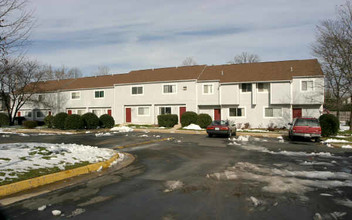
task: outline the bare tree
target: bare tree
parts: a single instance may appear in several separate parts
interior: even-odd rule
[[[190,66],[197,65],[197,62],[191,57],[186,57],[184,61],[183,61],[181,65],[184,66]]]
[[[342,98],[347,94],[352,97],[352,6],[351,1],[346,1],[346,3],[337,9],[338,15],[336,19],[324,20],[317,26],[316,37],[316,41],[312,46],[313,54],[318,57],[322,65],[325,74],[328,87],[332,93],[336,100],[337,114],[338,118],[340,111]],[[350,129],[352,130],[352,124],[350,124]],[[351,116],[352,114],[352,107],[351,109]]]
[[[103,65],[99,66],[98,65],[97,71],[95,71],[92,75],[98,76],[107,75],[109,74],[110,70],[111,69],[107,66]]]
[[[234,64],[251,63],[260,62],[260,59],[258,55],[256,54],[251,54],[247,52],[243,52],[240,54],[235,56],[233,60],[232,60],[227,63]]]
[[[31,11],[26,10],[27,0],[0,0],[0,52],[2,62],[6,62],[6,56],[25,45],[29,42],[27,40],[31,30],[33,26],[34,22]]]
[[[36,62],[30,61],[26,61],[17,59],[15,60],[9,60],[4,64],[0,64],[0,71],[2,72],[0,80],[0,94],[4,101],[6,109],[10,119],[10,123],[13,124],[16,115],[19,110],[26,102],[30,100],[33,94],[39,92],[40,90],[39,86],[41,82],[44,72],[40,66]]]
[[[46,65],[45,67],[44,65],[44,71],[45,73],[43,77],[43,80],[59,80],[64,79],[77,78],[82,77],[82,73],[80,69],[76,67],[70,68],[70,69],[64,66],[64,65],[59,68],[55,69],[50,65]]]

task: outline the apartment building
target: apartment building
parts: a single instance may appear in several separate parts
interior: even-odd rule
[[[185,111],[190,111],[209,114],[214,120],[225,119],[231,120],[239,124],[248,124],[252,127],[266,127],[270,125],[281,127],[285,126],[295,117],[319,117],[323,110],[322,106],[324,101],[324,77],[318,61],[314,60],[299,60],[242,64],[215,65],[211,66],[203,65],[163,68],[132,71],[126,74],[121,74],[54,81],[48,81],[41,84],[41,93],[36,94],[34,100],[23,107],[19,114],[25,115],[29,119],[40,120],[46,115],[64,111],[70,114],[83,114],[87,112],[92,112],[98,115],[109,114],[113,116],[116,123],[157,124],[157,116],[161,114],[176,114],[180,117]]]

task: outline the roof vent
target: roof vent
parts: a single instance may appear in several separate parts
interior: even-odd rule
[[[293,72],[293,67],[291,65],[291,72]]]
[[[222,69],[221,73],[222,77],[224,75],[224,71]]]

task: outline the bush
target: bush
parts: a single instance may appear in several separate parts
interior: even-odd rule
[[[199,114],[197,118],[197,123],[196,121],[197,125],[199,125],[201,128],[205,128],[211,124],[212,120],[212,118],[207,114]]]
[[[54,128],[61,129],[62,131],[65,127],[65,120],[68,116],[68,114],[64,112],[60,112],[62,113],[59,113],[54,116],[53,123]]]
[[[181,123],[182,127],[188,126],[189,125],[193,123],[194,124],[198,123],[197,122],[197,118],[198,118],[196,113],[194,112],[188,111],[183,113],[181,119]]]
[[[76,114],[72,114],[72,115],[67,116],[65,120],[65,129],[75,130],[80,129],[82,129],[84,126],[83,120],[82,120],[81,116]]]
[[[0,127],[3,126],[8,126],[10,122],[8,115],[4,113],[0,113]]]
[[[49,115],[45,117],[44,120],[45,125],[49,128],[52,128],[53,127],[53,123],[54,117],[55,116]]]
[[[114,127],[115,123],[115,122],[112,116],[111,116],[107,114],[103,114],[105,115],[101,115],[99,119],[100,123],[100,126],[104,128],[110,128]]]
[[[322,131],[322,136],[327,137],[327,136],[336,135],[339,129],[339,122],[336,116],[335,116],[331,114],[324,114],[319,117],[320,124]]]
[[[84,123],[84,127],[87,129],[96,129],[99,125],[99,118],[93,113],[88,112],[83,115],[82,116],[83,121]]]
[[[178,115],[174,114],[166,114],[164,115],[158,115],[158,125],[161,127],[172,127],[177,124],[178,124]]]
[[[29,129],[33,129],[33,128],[37,127],[38,123],[35,121],[27,120],[29,121],[24,121],[23,124],[24,127]]]

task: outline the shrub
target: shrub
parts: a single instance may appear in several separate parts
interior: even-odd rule
[[[62,129],[62,131],[65,127],[65,120],[68,116],[68,114],[64,112],[63,112],[56,114],[54,117],[53,122],[53,126],[58,129]]]
[[[64,128],[67,129],[76,130],[78,129],[82,129],[84,126],[83,120],[82,120],[81,116],[76,114],[72,114],[72,115],[67,116],[65,120]]]
[[[158,115],[158,125],[161,127],[172,127],[177,124],[178,124],[178,115],[174,114],[166,114],[164,115]]]
[[[24,127],[29,129],[33,129],[33,128],[37,127],[38,123],[35,121],[27,120],[29,121],[24,121],[23,124]]]
[[[100,126],[104,128],[110,128],[114,127],[115,123],[114,118],[111,116],[107,114],[103,114],[105,115],[101,115],[99,119],[100,123]]]
[[[244,129],[249,129],[250,127],[250,122],[249,124],[248,122],[244,124]]]
[[[205,128],[211,124],[212,120],[212,118],[207,114],[199,114],[197,118],[197,126],[198,124],[201,128]]]
[[[331,114],[324,114],[319,117],[319,120],[322,131],[322,136],[327,137],[327,136],[336,135],[339,129],[339,121],[336,116],[335,116]]]
[[[45,126],[46,124],[48,128],[52,128],[53,127],[53,123],[54,117],[55,116],[49,115],[45,117],[44,120]]]
[[[93,113],[88,112],[83,115],[82,116],[83,121],[84,123],[84,127],[87,129],[96,129],[99,125],[99,118]]]
[[[193,123],[194,124],[198,123],[197,122],[197,118],[198,118],[196,113],[194,112],[188,111],[183,113],[181,119],[181,123],[182,127],[188,126],[189,125]]]
[[[9,118],[8,115],[4,113],[0,113],[0,127],[3,126],[8,126],[10,121],[9,122]]]

